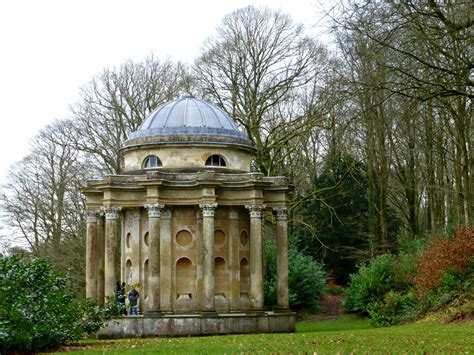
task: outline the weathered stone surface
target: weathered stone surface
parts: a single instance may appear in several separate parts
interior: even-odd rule
[[[96,335],[99,338],[125,338],[142,337],[165,336],[211,335],[228,334],[263,333],[295,332],[295,314],[290,312],[286,313],[272,313],[269,312],[257,315],[249,314],[221,314],[214,316],[188,315],[175,315],[155,317],[126,317],[110,320],[105,327],[100,330]]]

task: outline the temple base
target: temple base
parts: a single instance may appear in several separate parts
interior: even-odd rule
[[[157,317],[137,316],[126,316],[108,321],[105,327],[96,333],[97,338],[122,338],[143,337],[166,336],[212,335],[227,334],[264,333],[291,332],[295,332],[295,313],[289,312],[281,313],[265,312],[260,314],[247,314],[243,313],[219,314],[214,316],[188,315],[165,315]]]

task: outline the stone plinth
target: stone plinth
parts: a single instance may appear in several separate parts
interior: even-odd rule
[[[110,320],[96,335],[99,338],[121,338],[144,337],[167,336],[211,335],[230,334],[261,333],[295,332],[295,313],[291,312],[278,313],[268,312],[256,314],[233,313],[231,314],[220,314],[215,316],[191,315],[167,315],[154,317],[140,316],[127,316]]]

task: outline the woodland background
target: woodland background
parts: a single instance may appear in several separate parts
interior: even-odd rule
[[[246,7],[228,14],[204,46],[193,66],[162,59],[153,54],[141,61],[129,61],[118,67],[106,68],[81,88],[79,101],[71,105],[71,115],[44,127],[34,140],[29,154],[11,167],[7,183],[1,187],[1,206],[8,228],[1,231],[7,254],[49,258],[55,269],[65,271],[73,278],[77,295],[84,298],[85,250],[85,205],[79,189],[86,179],[106,174],[121,174],[123,162],[117,151],[130,132],[137,130],[143,120],[159,105],[188,93],[216,104],[235,119],[257,149],[253,169],[267,175],[285,175],[296,185],[290,208],[290,244],[303,254],[323,263],[334,283],[345,285],[358,266],[388,252],[395,252],[425,236],[448,233],[458,225],[473,225],[474,162],[472,104],[474,89],[472,32],[473,28],[472,5],[469,1],[342,1],[327,11],[335,43],[326,47],[309,35],[285,13],[266,8]]]

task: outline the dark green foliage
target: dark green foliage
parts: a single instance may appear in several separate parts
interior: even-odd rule
[[[45,260],[39,259],[26,262],[17,257],[0,257],[0,349],[7,351],[38,351],[42,349],[57,347],[68,340],[79,339],[87,333],[98,331],[105,320],[105,313],[90,300],[80,305],[75,299],[68,279],[52,272],[50,263]]]
[[[413,292],[401,293],[391,290],[384,295],[383,300],[370,303],[367,308],[368,313],[372,323],[378,326],[387,326],[396,324],[406,319],[408,314],[412,312],[414,308],[418,303],[416,296]]]
[[[376,257],[370,264],[360,267],[357,273],[351,275],[349,286],[347,290],[347,296],[344,302],[345,308],[350,311],[354,311],[363,314],[369,314],[369,310],[375,304],[384,300],[386,294],[390,291],[401,291],[406,290],[409,284],[404,279],[404,275],[401,271],[396,257],[390,254],[386,254]]]
[[[350,156],[339,155],[327,162],[321,174],[313,180],[313,192],[308,196],[302,196],[296,199],[298,206],[294,213],[295,224],[291,230],[291,236],[297,241],[298,247],[306,249],[308,253],[318,260],[321,260],[338,284],[347,284],[350,274],[355,272],[359,263],[368,259],[370,248],[368,232],[368,218],[367,181],[366,166]],[[392,215],[388,220],[392,222],[389,227],[390,235],[395,236],[399,220]],[[308,230],[307,225],[313,226],[313,230]],[[298,221],[304,221],[298,225]]]
[[[320,299],[326,288],[326,276],[322,265],[311,257],[296,249],[296,247],[290,244],[288,252],[289,272],[289,299],[290,307],[294,310],[304,309],[315,312],[321,310]],[[277,295],[276,251],[275,245],[270,243],[266,248],[267,270],[265,284],[265,301],[266,305],[271,307],[276,305]]]
[[[398,323],[410,318],[417,312],[418,300],[414,292],[410,290],[411,284],[407,277],[413,266],[414,261],[408,257],[402,258],[389,254],[384,254],[376,258],[369,264],[365,266],[361,266],[356,274],[352,274],[344,303],[345,308],[350,311],[356,312],[364,315],[368,315],[374,325],[379,326],[386,326]]]

